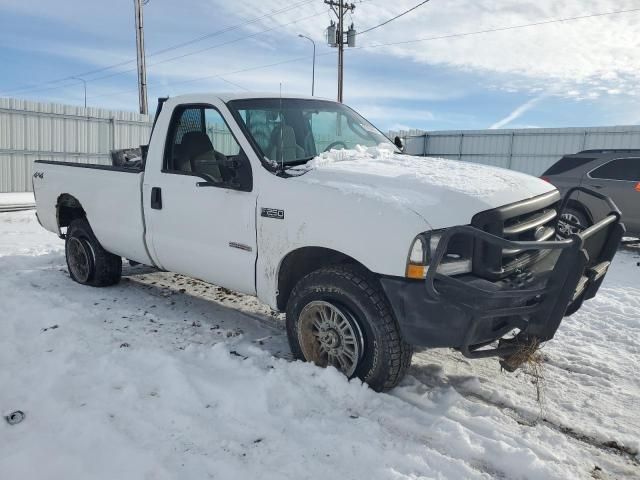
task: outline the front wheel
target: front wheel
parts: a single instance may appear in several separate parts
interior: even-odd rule
[[[357,377],[369,384],[377,392],[395,387],[405,374],[411,363],[412,347],[403,340],[397,323],[376,278],[362,269],[348,265],[323,268],[307,275],[296,285],[287,304],[286,327],[290,346],[296,359],[312,362],[321,367],[333,366],[350,378]]]

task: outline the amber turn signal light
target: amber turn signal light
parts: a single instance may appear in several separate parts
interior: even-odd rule
[[[407,266],[406,277],[413,279],[424,279],[426,276],[426,267],[423,265],[408,264]]]

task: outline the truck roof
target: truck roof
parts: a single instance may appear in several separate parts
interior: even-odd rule
[[[333,101],[333,100],[321,97],[296,94],[281,94],[277,92],[203,92],[199,93],[196,93],[171,97],[174,100],[180,102],[181,99],[190,100],[199,95],[215,96],[224,102],[235,100],[249,99],[270,98],[304,99],[313,100],[326,100]]]

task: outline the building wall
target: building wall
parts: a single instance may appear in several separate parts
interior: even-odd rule
[[[406,153],[455,159],[503,167],[535,175],[539,175],[563,155],[589,149],[626,148],[640,148],[640,126],[614,126],[608,127],[548,129],[469,130],[465,131],[405,132],[390,132],[390,138],[399,135],[404,139]]]
[[[123,112],[94,108],[86,108],[66,105],[0,98],[0,192],[23,192],[32,190],[31,180],[33,169],[33,161],[37,159],[48,160],[105,164],[110,163],[109,150],[137,146],[147,143],[151,127],[151,119],[146,115],[142,115],[132,112]]]

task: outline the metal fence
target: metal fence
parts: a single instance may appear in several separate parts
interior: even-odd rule
[[[37,159],[105,164],[110,162],[109,152],[113,149],[135,147],[148,142],[151,125],[149,116],[130,112],[114,111],[96,108],[86,108],[58,104],[34,102],[14,99],[0,98],[0,192],[19,192],[30,191],[33,161]]]
[[[113,149],[132,147],[147,143],[151,127],[150,116],[127,112],[0,98],[0,193],[30,191],[33,161],[38,159],[106,164],[110,162],[109,152]],[[535,175],[540,174],[563,155],[587,149],[612,148],[640,148],[640,126],[616,126],[584,128],[484,130],[424,132],[415,130],[389,133],[392,139],[396,134],[404,138],[406,153],[449,158],[504,167]]]
[[[589,149],[640,148],[640,126],[614,126],[609,127],[542,129],[477,130],[459,131],[423,132],[416,131],[404,132],[390,132],[390,139],[399,134],[405,141],[405,151],[412,154],[448,158],[503,167],[535,175],[539,175],[563,155]]]

